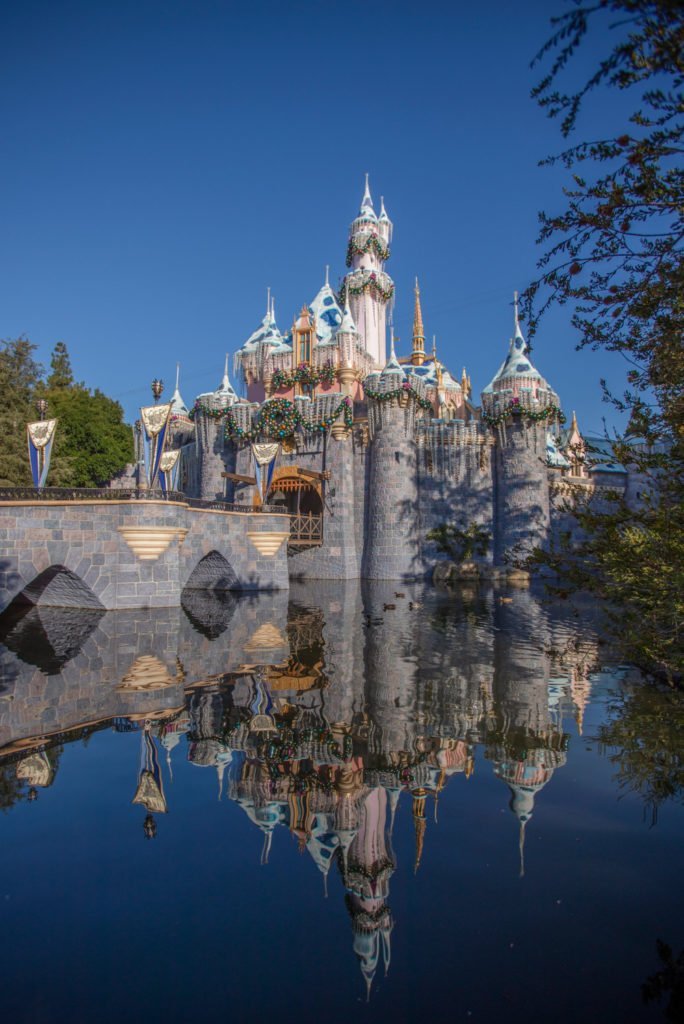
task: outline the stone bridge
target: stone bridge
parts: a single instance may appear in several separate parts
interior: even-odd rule
[[[181,500],[115,499],[41,500],[0,500],[0,613],[17,598],[35,605],[108,609],[177,606],[183,589],[252,591],[288,589],[287,544],[290,517],[278,513],[232,510],[214,507],[195,507]]]

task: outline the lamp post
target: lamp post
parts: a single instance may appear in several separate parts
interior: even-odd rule
[[[47,399],[41,398],[36,401],[36,408],[37,408],[40,420],[43,421],[47,412],[48,404]]]
[[[135,450],[136,472],[136,487],[139,491],[141,484],[142,467],[144,463],[142,444],[142,425],[140,419],[136,419],[134,423],[134,440]]]
[[[157,403],[163,392],[164,388],[164,384],[162,379],[154,378],[151,384],[152,393],[155,403]]]

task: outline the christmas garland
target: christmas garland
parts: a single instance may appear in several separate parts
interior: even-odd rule
[[[351,399],[345,396],[329,416],[321,420],[308,420],[303,417],[293,401],[283,398],[274,398],[263,404],[251,429],[243,429],[238,424],[231,407],[216,409],[196,401],[191,414],[192,419],[198,414],[202,414],[215,421],[225,419],[225,435],[227,439],[236,438],[240,440],[251,441],[262,435],[280,439],[292,436],[298,427],[307,432],[327,432],[332,426],[341,411],[344,415],[345,428],[351,429],[353,422],[353,412]]]
[[[360,236],[364,239],[359,241],[359,236],[352,237],[348,244],[346,259],[346,264],[349,268],[352,263],[354,255],[362,255],[368,253],[371,249],[375,249],[377,255],[380,260],[384,262],[390,258],[390,249],[376,234],[371,234],[366,236]]]
[[[315,368],[306,362],[301,362],[291,374],[284,370],[277,370],[273,373],[272,380],[273,387],[277,390],[281,388],[289,388],[297,384],[314,387],[321,383],[332,385],[335,380],[335,368],[329,363],[320,369]]]
[[[367,291],[374,291],[386,302],[392,298],[395,288],[394,284],[388,276],[383,273],[379,274],[389,282],[387,286],[383,285],[377,272],[364,270],[360,274],[355,272],[346,278],[338,299],[340,304],[344,304],[346,294],[358,296],[363,294]],[[354,283],[355,276],[361,279],[359,283]]]
[[[432,404],[429,400],[418,395],[414,389],[411,382],[407,380],[398,388],[391,391],[380,392],[364,386],[364,393],[366,397],[379,402],[384,402],[399,398],[404,394],[408,393],[412,395],[419,407],[425,410],[432,409]]]
[[[519,398],[513,398],[501,412],[494,414],[483,413],[482,420],[490,427],[495,428],[515,417],[523,419],[531,423],[538,423],[548,420],[555,419],[562,424],[566,418],[558,406],[550,404],[538,410],[534,410],[521,404]]]

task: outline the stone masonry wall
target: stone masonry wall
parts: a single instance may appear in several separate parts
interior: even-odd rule
[[[489,532],[491,539],[487,554],[476,559],[489,565],[494,560],[494,520],[493,453],[487,434],[475,437],[475,443],[456,445],[432,444],[428,435],[418,452],[420,523],[423,541],[430,530],[446,523],[454,524],[463,529],[473,524]],[[425,541],[423,548],[424,566],[427,573],[437,560],[446,557],[438,552],[434,543]]]
[[[103,501],[81,502],[0,503],[0,611],[21,593],[32,604],[97,608],[158,607],[179,605],[181,589],[187,584],[199,562],[214,551],[230,566],[230,589],[260,590],[289,588],[285,546],[290,521],[283,515],[232,513],[191,509],[181,503],[158,501]]]

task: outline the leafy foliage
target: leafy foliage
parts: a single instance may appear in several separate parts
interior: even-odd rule
[[[92,392],[80,384],[66,388],[48,389],[46,396],[49,402],[50,415],[58,418],[59,422],[54,445],[50,482],[57,486],[89,487],[101,485],[109,480],[133,458],[131,429],[123,421],[123,409],[119,403],[109,398],[97,389]]]
[[[658,972],[648,978],[642,986],[642,994],[644,1003],[659,1001],[669,993],[668,1003],[665,1009],[665,1020],[675,1022],[681,1022],[684,1017],[684,949],[675,957],[671,947],[661,940],[657,940],[657,950],[662,966]]]
[[[96,486],[106,482],[132,459],[132,436],[130,428],[124,423],[122,406],[98,390],[92,391],[83,384],[75,383],[66,345],[62,341],[56,344],[51,357],[51,371],[45,381],[43,368],[33,357],[36,347],[25,338],[3,341],[0,350],[0,392],[3,397],[0,420],[3,443],[0,449],[0,486],[30,486],[31,479],[27,456],[26,423],[37,418],[36,398],[48,399],[48,415],[59,419],[48,483],[59,486]]]
[[[487,553],[491,538],[490,532],[473,523],[466,526],[447,523],[438,526],[427,533],[426,538],[436,544],[438,550],[457,563],[470,560],[476,556],[484,557]]]
[[[636,794],[642,799],[654,823],[660,806],[666,800],[684,801],[684,698],[680,692],[640,686],[632,691],[618,695],[608,704],[608,721],[599,728],[597,738],[604,749],[608,751],[611,762],[616,769],[616,780],[622,789]]]
[[[540,241],[546,250],[540,261],[541,276],[529,287],[526,298],[532,330],[551,303],[571,305],[573,326],[580,332],[580,345],[620,352],[629,363],[627,391],[615,397],[603,381],[605,397],[630,417],[629,434],[612,438],[612,457],[641,476],[641,503],[618,501],[606,509],[584,505],[577,514],[586,540],[576,546],[560,545],[547,556],[537,554],[536,563],[551,566],[569,587],[594,590],[618,608],[629,654],[635,661],[674,676],[682,664],[681,632],[684,573],[682,569],[682,464],[684,453],[684,345],[684,171],[682,164],[684,121],[684,8],[671,0],[602,0],[592,4],[579,3],[554,22],[555,31],[536,59],[554,58],[550,70],[532,93],[550,117],[561,117],[561,134],[568,138],[577,126],[583,105],[596,88],[617,90],[633,100],[633,111],[625,125],[617,125],[605,139],[576,144],[544,162],[565,166],[572,174],[564,209],[555,214],[541,213]],[[567,92],[558,89],[558,81],[576,67],[573,59],[591,26],[606,19],[615,44],[585,81]]]

